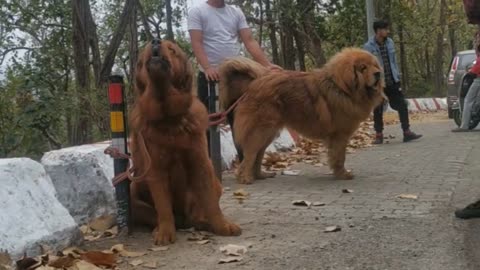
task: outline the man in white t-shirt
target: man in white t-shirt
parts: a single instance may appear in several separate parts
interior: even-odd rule
[[[196,57],[200,70],[197,81],[198,89],[197,96],[208,108],[208,81],[218,81],[219,77],[217,68],[220,63],[227,58],[240,55],[240,45],[239,40],[241,40],[255,61],[273,70],[281,70],[282,68],[270,62],[259,45],[253,37],[244,15],[240,8],[230,5],[225,4],[225,0],[208,0],[190,9],[187,20],[193,51]],[[233,127],[233,115],[229,115],[228,120],[231,127]],[[243,158],[238,148],[240,159]]]

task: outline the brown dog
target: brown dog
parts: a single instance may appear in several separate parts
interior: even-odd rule
[[[135,181],[131,184],[132,214],[135,221],[156,227],[154,234],[155,244],[167,244],[175,242],[175,227],[174,216],[183,217],[187,223],[204,230],[209,230],[216,234],[228,236],[241,234],[241,229],[224,217],[219,206],[222,188],[215,175],[211,161],[208,155],[206,133],[208,126],[208,115],[205,107],[196,97],[192,96],[192,68],[185,53],[173,42],[155,40],[146,46],[139,56],[136,73],[136,100],[130,116],[131,144],[131,153],[136,176],[142,177],[141,181]]]
[[[338,179],[353,179],[353,174],[344,167],[347,143],[361,122],[367,119],[374,107],[381,102],[383,93],[382,70],[375,57],[367,51],[354,48],[348,48],[333,56],[323,68],[310,72],[297,72],[293,71],[269,72],[259,64],[246,58],[233,58],[225,61],[219,68],[220,78],[220,102],[224,108],[228,108],[245,93],[234,112],[234,134],[235,142],[243,152],[244,159],[238,168],[238,183],[249,184],[255,179],[261,179],[275,175],[261,171],[261,165],[265,150],[282,128],[287,127],[298,132],[306,137],[323,140],[328,148],[329,164]]]

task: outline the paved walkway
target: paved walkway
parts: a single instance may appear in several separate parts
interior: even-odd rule
[[[222,197],[222,206],[226,214],[242,226],[244,233],[239,237],[213,237],[211,243],[200,245],[187,240],[188,233],[179,233],[177,242],[164,252],[150,252],[145,261],[156,260],[162,269],[339,269],[424,269],[433,270],[480,269],[475,258],[479,258],[480,224],[475,221],[461,221],[454,218],[453,212],[456,207],[461,207],[480,196],[480,160],[480,132],[458,134],[450,133],[453,123],[444,121],[414,125],[413,130],[426,136],[419,141],[406,144],[402,143],[398,126],[388,127],[386,131],[398,136],[388,144],[367,149],[348,156],[348,166],[354,170],[357,179],[350,181],[335,181],[329,176],[327,168],[302,164],[294,167],[302,171],[300,176],[279,176],[273,179],[258,181],[252,185],[242,187],[234,183],[232,176],[225,176],[224,185],[230,188]],[[241,262],[219,265],[218,260],[224,257],[219,250],[220,245],[230,244],[251,245]],[[132,238],[114,240],[129,245],[130,249],[145,250],[151,246],[152,241],[149,233],[136,232]],[[231,194],[240,187],[245,189],[250,195],[241,205]],[[305,207],[292,205],[292,200],[305,200],[324,203],[324,206]],[[340,226],[342,231],[329,233],[322,232],[328,226]],[[398,198],[399,194],[417,195],[418,199]],[[341,189],[352,189],[353,193],[343,193]],[[112,245],[111,241],[98,244],[105,246]],[[128,265],[121,269],[129,269]]]

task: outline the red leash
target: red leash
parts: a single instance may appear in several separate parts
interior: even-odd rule
[[[239,103],[240,101],[244,99],[245,95],[245,92],[240,98],[235,101],[228,109],[222,112],[218,112],[210,114],[209,117],[209,126],[214,126],[218,125],[222,123],[226,120],[228,114],[235,109],[235,108]],[[216,120],[213,120],[217,118],[220,118]]]

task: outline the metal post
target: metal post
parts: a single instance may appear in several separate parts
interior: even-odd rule
[[[221,151],[220,132],[218,124],[217,126],[209,126],[209,148],[210,157],[212,161],[216,174],[219,180],[222,181],[221,155]],[[215,113],[219,110],[218,95],[218,90],[216,82],[208,82],[208,97],[209,95],[208,104],[208,110],[209,114]]]
[[[375,15],[374,9],[373,0],[366,0],[366,8],[367,22],[367,26],[368,38],[372,37],[374,35],[373,24],[374,19]]]
[[[126,112],[123,75],[113,75],[109,77],[109,83],[108,92],[110,107],[110,121],[112,141],[111,139],[112,147],[117,148],[122,154],[128,154],[127,142],[126,119]],[[129,234],[131,232],[130,225],[131,218],[130,207],[130,185],[129,181],[124,181],[119,183],[115,186],[115,190],[117,203],[117,225],[120,232],[125,228]],[[126,171],[128,164],[128,159],[114,158],[114,172],[115,176]]]

